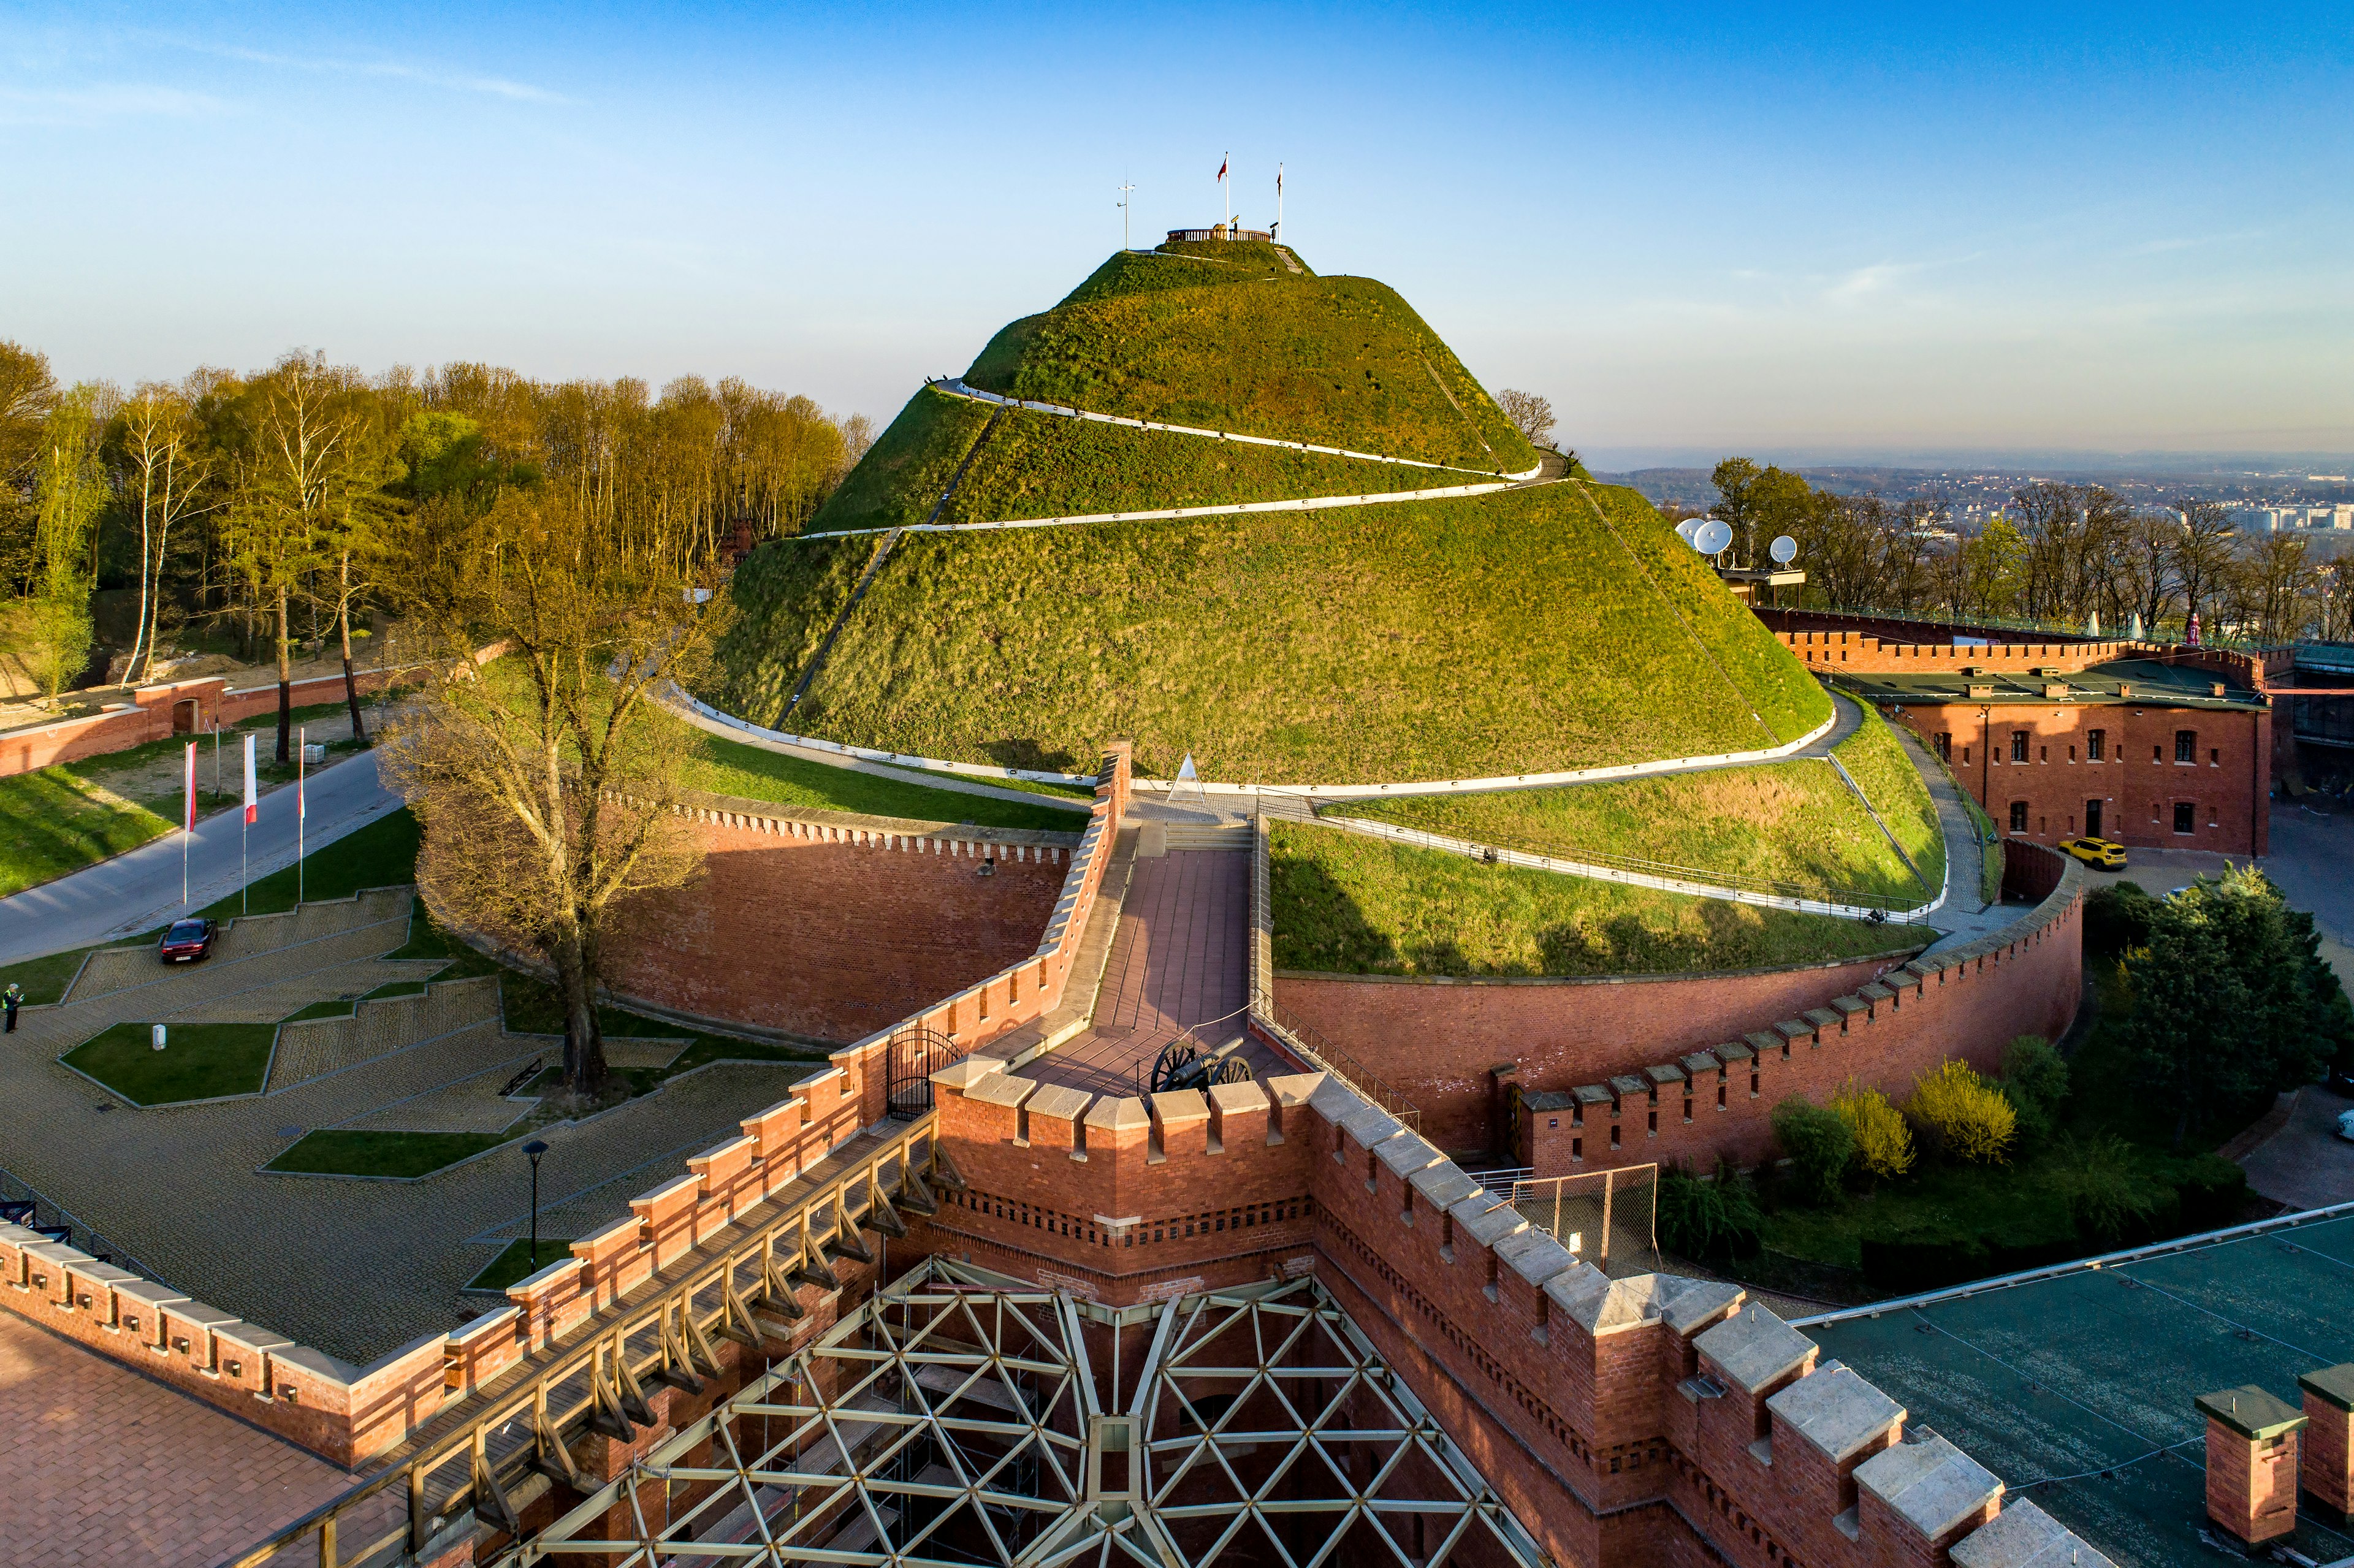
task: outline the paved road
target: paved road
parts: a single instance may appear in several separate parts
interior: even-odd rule
[[[188,851],[189,904],[182,905],[183,841],[177,832],[99,864],[0,900],[0,964],[149,930],[189,906],[199,907],[236,891],[240,882],[240,812],[231,809],[200,822]],[[365,751],[313,773],[308,783],[307,846],[313,850],[398,808],[402,801],[378,779],[376,753]],[[297,840],[294,791],[289,787],[262,797],[259,821],[247,833],[245,869],[255,878],[294,863]]]
[[[2300,1089],[2285,1127],[2240,1159],[2254,1192],[2299,1210],[2354,1201],[2354,1145],[2336,1136],[2336,1120],[2354,1103],[2317,1085]]]

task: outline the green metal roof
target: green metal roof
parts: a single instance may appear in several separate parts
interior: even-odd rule
[[[1875,704],[1977,702],[2000,705],[2047,705],[2056,700],[2083,705],[2173,706],[2250,710],[2268,707],[2266,699],[2250,688],[2205,669],[2168,665],[2150,659],[2115,660],[2062,675],[2045,677],[2020,672],[1968,675],[1958,670],[1902,673],[1831,671],[1833,680]],[[2067,694],[2058,700],[2045,694],[2047,684],[2064,684]],[[1973,686],[1991,687],[1988,696],[1970,697]],[[2219,683],[2225,686],[2225,696],[2214,696],[2213,688]]]

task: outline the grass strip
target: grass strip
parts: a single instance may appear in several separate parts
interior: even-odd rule
[[[304,895],[313,903],[349,897],[366,887],[395,886],[411,882],[421,832],[413,816],[403,807],[312,852],[302,859],[300,881]],[[235,892],[197,912],[202,916],[226,920],[245,912],[256,915],[289,911],[296,906],[298,868],[291,865],[250,883],[242,896]]]
[[[1925,887],[1925,898],[1934,898],[1944,885],[1946,863],[1944,834],[1935,802],[1900,739],[1876,711],[1865,705],[1863,723],[1858,731],[1833,750],[1920,875],[1917,885],[1909,874],[1901,892],[1909,893]]]
[[[403,1178],[421,1177],[510,1140],[512,1133],[440,1133],[324,1129],[310,1132],[262,1168],[266,1171],[285,1173]]]
[[[24,890],[128,851],[172,831],[175,823],[146,807],[115,794],[73,768],[60,765],[0,779],[0,897]]]
[[[0,969],[0,988],[13,982],[23,987],[25,1005],[53,1004],[62,1001],[66,989],[78,973],[85,959],[96,948],[84,948],[25,960]]]
[[[123,1022],[113,1025],[63,1056],[61,1060],[140,1106],[146,1107],[260,1092],[278,1027],[273,1023],[172,1023],[167,1026],[167,1048],[159,1052],[152,1049],[149,1022]]]
[[[1282,969],[1406,975],[1573,976],[1748,969],[1878,955],[1909,944],[1900,928],[1670,894],[1585,878],[1479,863],[1466,856],[1405,846],[1318,826],[1269,823],[1276,966]]]

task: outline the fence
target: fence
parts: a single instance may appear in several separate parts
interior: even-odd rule
[[[760,1227],[668,1280],[626,1312],[590,1321],[594,1334],[550,1355],[535,1372],[466,1411],[434,1420],[392,1464],[233,1561],[227,1568],[305,1564],[342,1568],[400,1552],[421,1553],[440,1531],[471,1509],[478,1519],[514,1534],[522,1524],[506,1493],[535,1467],[563,1476],[579,1493],[591,1493],[608,1478],[579,1473],[567,1434],[593,1429],[626,1444],[653,1421],[642,1391],[648,1383],[690,1387],[720,1371],[715,1340],[758,1346],[774,1332],[753,1315],[757,1306],[791,1321],[807,1315],[795,1296],[800,1287],[834,1288],[832,1258],[874,1259],[860,1233],[905,1234],[897,1210],[928,1216],[936,1207],[924,1176],[935,1166],[934,1118],[928,1115],[897,1129]]]
[[[1252,1012],[1252,1020],[1271,1034],[1278,1045],[1299,1057],[1310,1070],[1325,1070],[1344,1082],[1369,1104],[1376,1105],[1410,1129],[1419,1133],[1420,1109],[1394,1086],[1267,997],[1262,998]]]
[[[160,1276],[128,1251],[9,1172],[0,1169],[0,1202],[10,1211],[3,1216],[33,1230],[66,1230],[65,1242],[96,1259],[163,1284]]]
[[[1648,1164],[1550,1178],[1519,1180],[1513,1183],[1509,1201],[1529,1224],[1550,1234],[1574,1255],[1617,1277],[1658,1271],[1661,1263],[1656,1241],[1656,1204],[1659,1166]]]

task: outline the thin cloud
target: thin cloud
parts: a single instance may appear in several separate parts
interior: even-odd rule
[[[573,102],[562,94],[528,83],[501,77],[438,70],[395,60],[355,60],[326,57],[292,56],[231,46],[216,45],[176,38],[158,38],[160,42],[194,52],[242,62],[309,72],[403,80],[451,90],[484,94],[514,101],[556,104]]]

